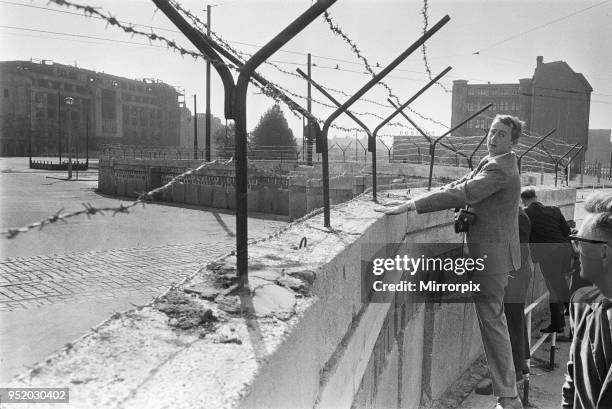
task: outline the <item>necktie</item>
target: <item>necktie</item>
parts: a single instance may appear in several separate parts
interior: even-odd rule
[[[488,158],[484,158],[479,164],[475,171],[474,170],[473,176],[475,176],[488,162]]]

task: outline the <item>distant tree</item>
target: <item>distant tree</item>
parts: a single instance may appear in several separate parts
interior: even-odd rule
[[[286,119],[279,105],[277,103],[262,115],[258,124],[253,131],[251,135],[251,146],[252,150],[249,156],[256,159],[287,159],[296,157],[296,142],[292,131],[289,127]]]
[[[227,126],[223,126],[215,132],[213,134],[213,140],[216,146],[217,151],[220,158],[226,159],[230,158],[234,155],[235,143],[235,126],[233,122]]]

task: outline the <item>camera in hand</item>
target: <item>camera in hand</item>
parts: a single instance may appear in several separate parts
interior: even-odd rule
[[[456,213],[455,214],[455,219],[454,228],[456,233],[468,232],[470,225],[476,221],[477,216],[473,213],[464,208],[459,209],[455,209]]]

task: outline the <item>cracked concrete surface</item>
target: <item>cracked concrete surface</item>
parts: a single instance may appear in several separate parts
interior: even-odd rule
[[[317,277],[324,265],[381,215],[372,211],[377,205],[361,198],[336,207],[334,219],[336,230],[322,229],[322,214],[292,225],[281,233],[249,246],[249,287],[240,291],[235,278],[235,256],[231,255],[214,262],[151,304],[112,317],[12,382],[10,386],[31,387],[37,386],[52,387],[69,386],[71,408],[138,408],[234,408],[247,393],[256,375],[297,323],[301,316],[317,299],[313,292]],[[303,237],[307,237],[307,246],[300,249],[298,245]],[[37,403],[37,408],[46,407]]]

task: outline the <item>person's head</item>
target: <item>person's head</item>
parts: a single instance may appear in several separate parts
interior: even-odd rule
[[[510,152],[513,145],[517,144],[522,131],[523,125],[524,123],[516,117],[508,115],[496,115],[491,125],[487,138],[487,148],[490,156],[496,156]]]
[[[535,190],[533,187],[526,187],[522,189],[520,196],[522,203],[524,207],[528,207],[529,205],[537,200],[537,198]]]
[[[581,276],[596,285],[605,297],[612,298],[612,193],[601,192],[589,196],[585,202],[585,208],[587,215],[583,221],[578,233],[574,238],[579,248],[582,269]]]

